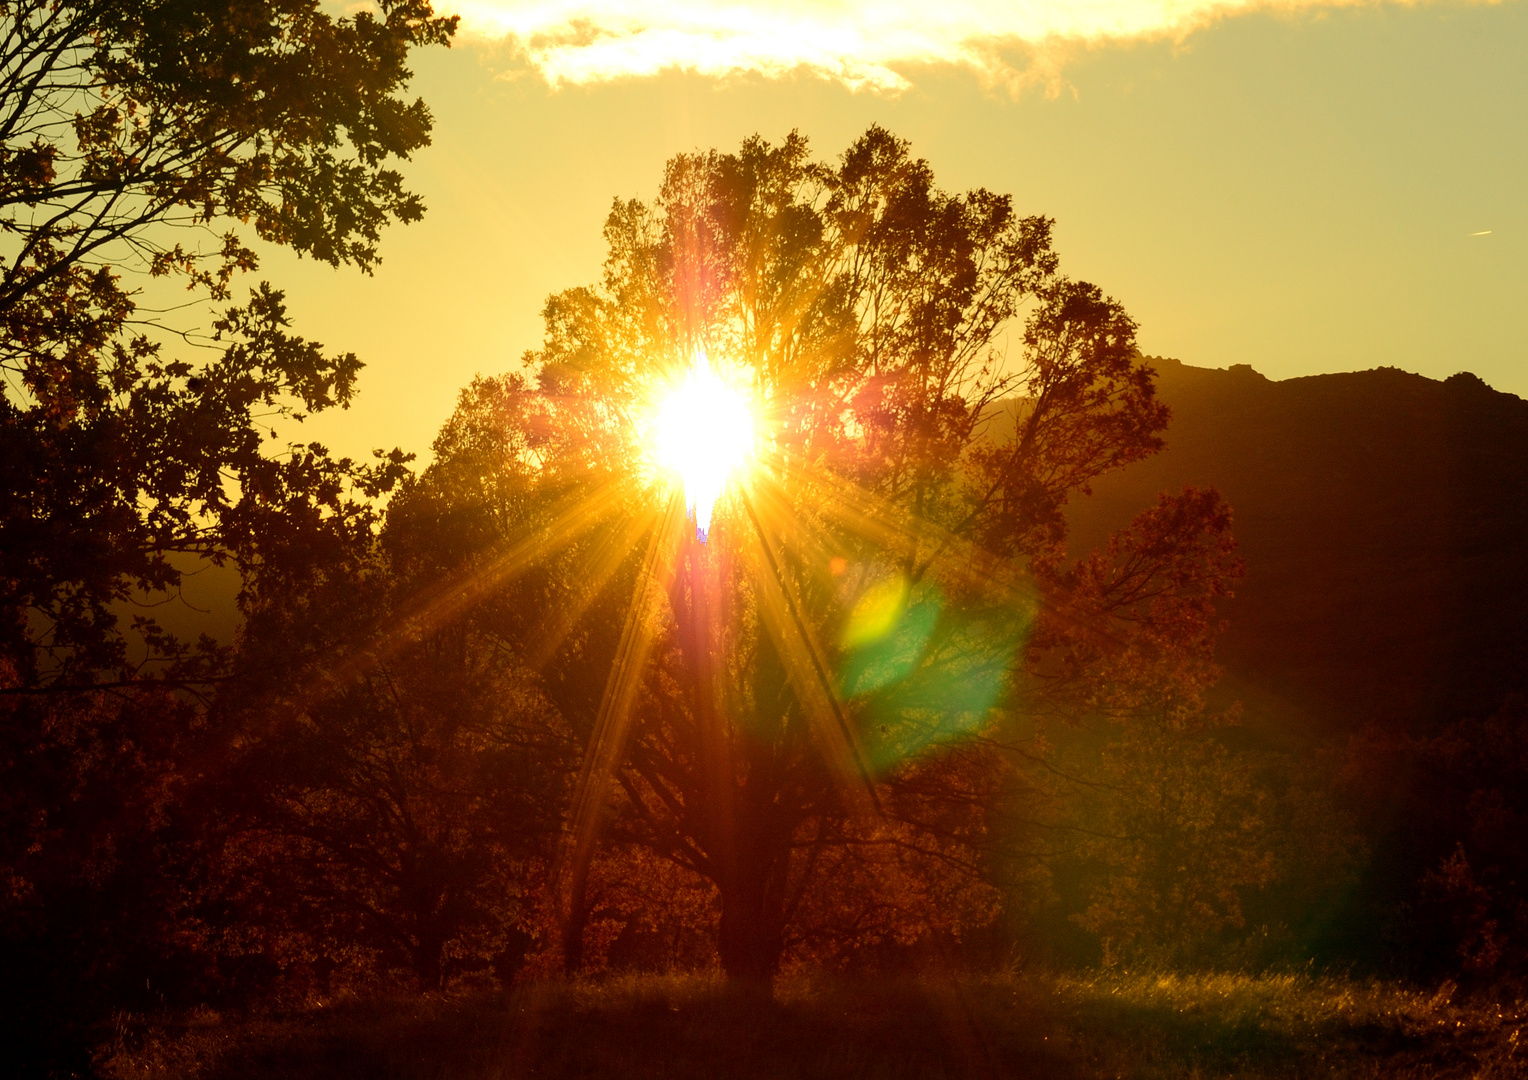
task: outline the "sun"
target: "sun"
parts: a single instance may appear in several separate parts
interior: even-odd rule
[[[709,530],[713,506],[724,490],[728,479],[747,464],[753,452],[755,433],[754,415],[747,398],[720,378],[712,368],[704,352],[698,353],[684,379],[658,404],[653,429],[653,450],[657,463],[677,476],[683,484],[686,503],[696,524],[697,538],[703,543]]]

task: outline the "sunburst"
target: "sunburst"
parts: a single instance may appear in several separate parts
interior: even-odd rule
[[[710,528],[712,512],[729,479],[749,464],[754,452],[756,423],[753,409],[744,393],[716,372],[704,350],[698,350],[684,378],[657,403],[651,425],[651,452],[659,466],[670,471],[682,484],[689,515],[695,522],[697,539],[704,544]]]

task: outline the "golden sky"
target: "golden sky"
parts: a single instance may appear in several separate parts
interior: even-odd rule
[[[424,221],[386,236],[383,265],[371,279],[269,252],[261,272],[287,289],[298,330],[368,362],[354,408],[282,434],[325,440],[347,454],[393,444],[424,452],[468,378],[510,369],[540,338],[539,314],[547,293],[596,279],[602,252],[599,229],[614,197],[651,196],[671,154],[799,130],[829,159],[873,122],[909,139],[944,186],[1010,192],[1020,212],[1053,215],[1063,268],[1119,298],[1139,322],[1143,350],[1211,368],[1246,362],[1273,378],[1392,365],[1438,378],[1470,369],[1501,390],[1528,394],[1528,4],[1251,3],[1234,0],[934,0],[729,2],[618,0],[437,0],[438,9],[464,15],[456,47],[417,57],[413,89],[433,107],[436,141],[405,169],[430,208]]]
[[[1047,91],[1059,90],[1055,60],[1072,45],[1121,43],[1166,38],[1177,40],[1222,18],[1262,11],[1290,14],[1337,7],[1361,6],[1365,0],[986,0],[537,0],[464,0],[454,10],[462,15],[465,40],[508,42],[521,60],[555,87],[653,76],[674,67],[717,78],[750,72],[773,78],[803,71],[859,89],[899,92],[913,85],[908,66],[943,65],[964,67],[1011,91],[1030,85],[1029,65],[1015,64],[1008,52],[1041,53]]]

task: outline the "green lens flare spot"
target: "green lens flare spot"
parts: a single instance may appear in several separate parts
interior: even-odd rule
[[[909,593],[909,583],[900,575],[895,575],[873,585],[860,597],[851,613],[841,639],[841,645],[846,650],[854,650],[886,638],[896,626],[905,609]]]
[[[905,602],[906,591],[903,585],[903,598],[884,627],[876,636],[847,651],[842,674],[843,695],[851,698],[873,693],[901,681],[916,669],[938,622],[942,606],[937,593],[932,593],[906,607]]]

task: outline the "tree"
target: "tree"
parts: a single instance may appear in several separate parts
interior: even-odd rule
[[[571,704],[568,721],[590,747],[571,874],[570,961],[580,950],[580,870],[609,777],[612,841],[643,847],[714,883],[720,895],[719,956],[731,977],[768,980],[789,950],[919,937],[935,926],[933,896],[962,898],[941,913],[951,935],[991,917],[991,893],[949,888],[951,880],[977,881],[1001,749],[994,724],[1025,687],[1049,681],[1054,647],[1029,648],[1038,606],[1063,607],[1064,503],[1100,474],[1158,450],[1168,414],[1134,345],[1134,322],[1096,287],[1060,276],[1046,218],[1017,216],[1008,198],[984,191],[947,195],[902,140],[873,127],[832,166],[811,161],[805,139],[747,140],[737,154],[685,154],[670,161],[657,200],[617,202],[604,227],[609,252],[600,284],[555,295],[547,302],[545,345],[526,359],[541,399],[537,456],[565,482],[591,461],[630,476],[623,505],[658,504],[643,430],[656,399],[702,354],[756,402],[768,432],[754,468],[716,508],[717,525],[705,544],[657,529],[646,578],[634,553],[623,564],[638,581],[622,648],[599,653],[586,685],[614,659],[602,705]],[[866,920],[834,928],[830,917],[856,906],[812,901],[878,861],[861,881],[902,884],[861,894]],[[1197,536],[1164,538],[1145,573],[1194,557]],[[1011,355],[1004,335],[1022,318]],[[596,608],[606,626],[623,616]]]
[[[247,592],[238,661],[243,677],[220,694],[212,715],[232,747],[212,782],[223,794],[213,808],[231,906],[246,933],[277,944],[288,980],[310,973],[328,982],[402,968],[425,987],[490,966],[501,979],[516,971],[520,953],[538,944],[544,885],[578,752],[561,713],[591,707],[588,668],[567,653],[552,665],[538,648],[561,611],[576,607],[576,564],[589,548],[579,540],[544,551],[536,541],[558,503],[558,470],[539,455],[546,405],[516,377],[474,380],[432,447],[432,462],[420,477],[407,476],[389,504],[380,536],[361,531],[337,551],[274,552]],[[579,633],[576,645],[607,656],[612,632],[596,625]],[[538,554],[506,575],[500,540]],[[632,896],[629,882],[612,882],[611,895]]]
[[[1523,900],[1528,873],[1528,846],[1524,825],[1528,818],[1528,699],[1510,694],[1491,717],[1458,719],[1433,732],[1416,733],[1369,728],[1352,737],[1341,756],[1346,802],[1356,810],[1372,853],[1353,895],[1347,898],[1341,948],[1362,959],[1387,952],[1387,965],[1425,979],[1447,977],[1484,983],[1521,979],[1528,970],[1528,904]]]
[[[280,446],[273,425],[349,401],[359,360],[330,354],[290,331],[282,293],[262,282],[241,305],[231,300],[237,275],[257,268],[248,233],[331,263],[373,267],[383,225],[418,218],[422,208],[391,164],[427,144],[431,118],[422,103],[403,98],[410,49],[447,42],[456,22],[434,17],[426,0],[383,0],[380,13],[331,18],[316,0],[143,0],[20,0],[0,5],[0,531],[0,780],[5,784],[0,860],[9,887],[0,898],[0,971],[13,999],[3,1013],[18,1046],[118,1002],[117,991],[146,993],[148,955],[170,943],[145,941],[144,910],[165,911],[185,854],[173,844],[187,771],[206,749],[197,730],[202,711],[170,688],[202,693],[227,674],[226,653],[211,642],[179,643],[148,619],[118,617],[134,601],[172,596],[188,560],[235,561],[247,575],[279,569],[280,560],[338,551],[375,525],[370,498],[398,480],[404,457],[396,453],[368,466],[331,458],[318,444]],[[147,300],[177,282],[190,290],[188,311],[206,310],[210,326],[169,324]]]
[[[1066,605],[1045,615],[1029,647],[1043,662],[1045,691],[1028,711],[1027,739],[1014,744],[1018,783],[1029,798],[1020,810],[1045,819],[1050,840],[1037,862],[1047,872],[1040,905],[1096,936],[1104,962],[1249,964],[1302,958],[1312,927],[1350,884],[1357,843],[1320,770],[1258,742],[1258,736],[1240,729],[1240,705],[1212,706],[1209,693],[1221,676],[1212,651],[1220,624],[1217,608],[1244,572],[1231,529],[1231,512],[1216,492],[1186,488],[1177,496],[1163,495],[1106,545],[1056,572],[1051,587]]]
[[[397,466],[369,473],[309,445],[277,458],[265,452],[272,419],[348,402],[359,363],[353,355],[332,356],[289,332],[281,293],[264,284],[216,320],[203,359],[168,355],[166,328],[138,306],[147,279],[177,277],[213,303],[228,299],[235,276],[257,265],[237,223],[248,223],[259,236],[336,265],[374,266],[381,226],[418,218],[423,208],[388,163],[427,144],[430,118],[422,102],[401,100],[409,48],[447,42],[456,20],[434,17],[426,0],[386,0],[380,19],[366,12],[336,21],[314,0],[236,0],[230,3],[21,0],[0,6],[0,231],[10,238],[0,256],[0,364],[6,380],[0,407],[0,641],[25,690],[72,687],[109,672],[120,682],[135,676],[110,606],[133,594],[172,591],[179,578],[174,553],[251,562],[261,533],[315,527],[331,516],[348,524],[340,491],[352,479],[364,488],[391,481]],[[147,643],[174,656],[179,650],[148,625]]]
[[[530,940],[556,832],[555,791],[567,787],[569,742],[559,719],[517,657],[468,619],[420,634],[352,679],[325,683],[325,670],[354,627],[387,620],[411,584],[387,553],[376,552],[359,574],[326,564],[306,589],[252,614],[240,658],[267,677],[241,683],[215,715],[237,745],[218,777],[219,861],[241,921],[273,940],[317,977],[407,971],[427,989],[460,972],[513,973]]]

